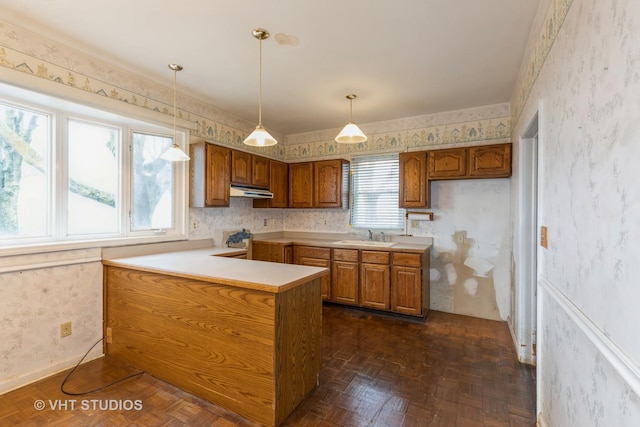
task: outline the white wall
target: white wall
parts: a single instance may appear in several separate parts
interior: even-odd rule
[[[538,359],[538,403],[541,423],[551,426],[625,426],[640,425],[640,342],[637,331],[640,320],[638,279],[640,275],[640,190],[637,163],[640,156],[640,4],[637,0],[574,0],[561,2],[544,1],[512,105],[514,117],[514,142],[523,133],[540,106],[540,223],[549,228],[549,248],[541,250],[538,291],[539,316]],[[515,224],[518,218],[518,185],[516,181],[512,187]]]

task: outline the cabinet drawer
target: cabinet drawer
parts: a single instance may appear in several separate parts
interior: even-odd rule
[[[333,249],[334,260],[345,261],[358,262],[358,249]]]
[[[390,255],[389,252],[378,251],[374,251],[362,250],[361,258],[362,257],[361,263],[383,264],[389,264]]]
[[[331,248],[312,247],[304,246],[300,246],[296,247],[298,256],[312,258],[325,259],[329,260],[330,256]]]
[[[421,254],[405,253],[397,253],[393,253],[392,260],[393,265],[398,265],[416,267],[421,267]]]

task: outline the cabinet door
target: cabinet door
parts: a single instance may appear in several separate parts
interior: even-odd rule
[[[344,304],[357,305],[359,301],[358,288],[358,279],[359,275],[358,268],[358,263],[337,261],[333,263],[332,268],[331,295],[331,300],[335,302]]]
[[[429,166],[429,170],[428,175],[429,179],[443,179],[464,178],[467,173],[467,152],[465,148],[457,148],[453,149],[435,150],[429,153],[429,158],[428,162]]]
[[[429,200],[427,180],[427,152],[406,152],[400,153],[399,160],[400,187],[399,196],[399,207],[405,208],[418,207],[429,207]]]
[[[288,185],[289,173],[288,164],[280,161],[270,160],[270,183],[271,181],[270,190],[274,196],[270,201],[271,208],[284,208],[288,207]]]
[[[499,145],[472,147],[469,148],[470,163],[469,168],[469,177],[509,177],[511,174],[511,144],[501,144]]]
[[[418,316],[422,314],[422,270],[419,268],[400,266],[392,266],[391,279],[391,310],[399,313]]]
[[[310,162],[305,162],[303,163],[294,163],[289,165],[289,207],[294,208],[309,208],[313,207],[313,164]]]
[[[229,206],[230,194],[230,149],[207,143],[206,145],[205,200],[205,206],[210,207],[222,207]]]
[[[252,185],[252,154],[240,151],[232,150],[231,182],[244,185]]]
[[[390,279],[389,266],[382,264],[361,264],[361,299],[360,306],[377,309],[386,310],[390,309]]]
[[[317,267],[331,268],[330,260],[321,259],[304,257],[299,257],[299,258],[296,264]],[[327,300],[331,298],[331,283],[330,279],[331,273],[330,274],[322,277],[321,282],[321,295],[323,300]]]
[[[329,160],[314,162],[314,207],[321,208],[338,207],[342,207],[343,160]]]
[[[270,184],[270,172],[269,159],[261,156],[252,155],[252,163],[251,182],[253,186],[263,188],[269,188]]]

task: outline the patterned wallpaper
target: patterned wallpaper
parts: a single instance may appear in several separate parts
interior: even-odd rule
[[[513,136],[523,135],[534,115],[538,112],[540,160],[539,190],[541,197],[539,222],[549,228],[549,247],[540,251],[539,263],[538,304],[540,311],[538,338],[538,404],[541,426],[640,426],[640,341],[635,326],[640,323],[638,278],[640,274],[640,247],[634,236],[640,235],[640,187],[638,183],[637,160],[640,156],[640,58],[640,3],[636,0],[545,0],[549,7],[540,10],[538,30],[533,37],[512,102]],[[514,169],[512,201],[514,224],[518,224],[519,170]],[[514,136],[514,155],[518,156],[519,144]]]

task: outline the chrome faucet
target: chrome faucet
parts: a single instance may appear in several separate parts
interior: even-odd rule
[[[369,241],[373,241],[373,234],[371,230],[368,230],[368,239]]]

